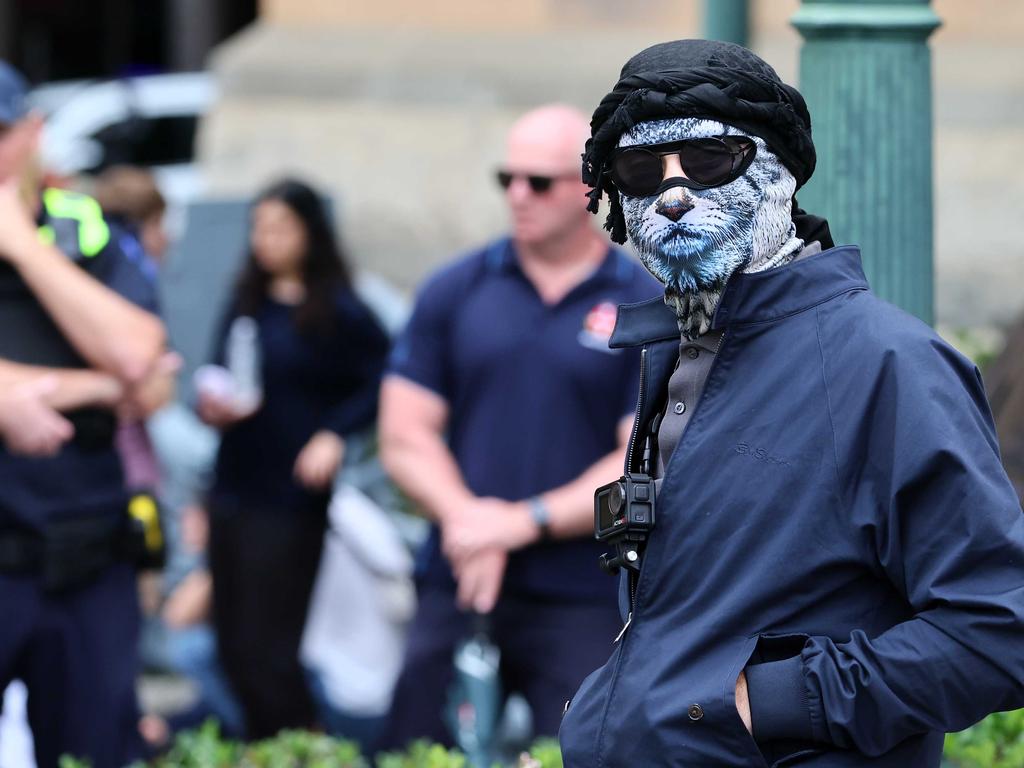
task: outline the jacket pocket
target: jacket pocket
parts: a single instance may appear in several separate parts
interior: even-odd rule
[[[762,746],[762,751],[770,759],[770,768],[781,768],[798,765],[811,758],[825,754],[825,749],[809,744],[785,744],[775,743]]]
[[[804,740],[786,739],[776,740],[754,740],[771,768],[784,768],[785,766],[798,765],[808,759],[826,753],[826,745]],[[785,660],[799,656],[809,636],[802,633],[782,633],[772,634],[766,633],[758,636],[754,650],[747,662],[746,666]]]
[[[564,703],[564,708],[558,736],[565,768],[582,768],[598,764],[597,746],[601,737],[606,706],[611,694],[611,685],[618,662],[617,647],[606,664],[588,675],[570,699]]]
[[[746,663],[750,665],[784,660],[800,655],[809,635],[802,633],[764,633],[757,636],[754,651]]]
[[[723,706],[729,726],[729,734],[734,737],[736,747],[752,760],[751,765],[763,768],[769,768],[769,764],[758,745],[744,724],[737,708],[735,694],[737,681],[740,673],[747,665],[758,643],[759,637],[753,636],[745,640],[738,655],[730,666],[726,678],[723,682],[722,698]]]

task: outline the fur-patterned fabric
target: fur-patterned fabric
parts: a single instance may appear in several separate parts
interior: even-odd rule
[[[665,302],[676,311],[682,335],[692,339],[708,331],[726,281],[738,270],[753,272],[781,266],[794,258],[803,246],[791,217],[792,198],[797,184],[794,177],[760,138],[752,137],[758,147],[754,160],[741,177],[725,185],[704,190],[673,187],[658,195],[636,197],[620,194],[628,236],[647,269],[666,286]],[[686,139],[726,135],[743,135],[742,131],[719,122],[697,118],[676,118],[639,123],[620,137],[619,147],[666,143]],[[680,204],[687,210],[677,222],[658,212],[659,202]]]

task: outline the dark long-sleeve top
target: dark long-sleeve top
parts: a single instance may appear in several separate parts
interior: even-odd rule
[[[368,308],[348,289],[339,289],[334,300],[334,328],[330,336],[298,331],[294,319],[295,307],[267,299],[255,316],[258,327],[264,402],[255,415],[225,430],[217,459],[212,499],[219,507],[268,510],[324,509],[326,494],[307,493],[293,478],[294,461],[307,442],[319,430],[330,430],[342,436],[368,428],[376,418],[380,380],[388,353],[389,339]],[[228,329],[237,312],[230,312],[217,341],[218,359],[223,361]]]

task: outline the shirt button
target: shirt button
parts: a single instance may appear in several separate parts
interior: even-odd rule
[[[691,359],[697,359],[699,355],[699,350],[694,347],[689,347],[686,351],[687,356]]]
[[[675,404],[674,408],[674,412],[681,415],[685,412],[686,408],[685,403],[680,401]]]
[[[696,722],[702,719],[704,715],[703,711],[700,705],[695,703],[690,705],[688,709],[688,715],[691,720]]]

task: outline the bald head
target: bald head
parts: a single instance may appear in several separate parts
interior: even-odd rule
[[[588,119],[583,113],[566,105],[548,105],[533,110],[520,117],[509,131],[503,173],[510,181],[504,194],[511,216],[514,237],[519,245],[538,245],[560,241],[577,233],[589,231],[592,225],[586,209],[586,189],[581,180],[581,154],[589,132]]]
[[[580,111],[567,105],[553,104],[543,106],[526,113],[515,122],[509,131],[506,144],[506,167],[552,175],[562,175],[579,172],[581,165],[580,157],[590,132],[589,119]]]

